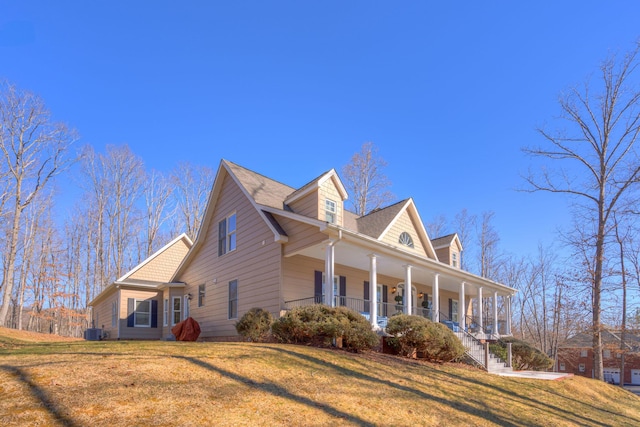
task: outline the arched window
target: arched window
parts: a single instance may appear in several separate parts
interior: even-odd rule
[[[410,235],[406,232],[402,232],[399,237],[399,243],[408,247],[413,248],[414,244],[412,239]]]

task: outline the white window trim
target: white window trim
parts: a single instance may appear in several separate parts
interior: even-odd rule
[[[198,302],[197,306],[202,308],[205,304],[206,292],[206,284],[200,284],[198,287]]]
[[[226,235],[225,239],[226,253],[229,253],[235,251],[237,246],[237,216],[235,211],[225,218],[226,223]],[[235,217],[235,228],[230,232],[229,225],[229,220],[231,217]],[[233,248],[231,248],[231,236],[235,236],[235,242]]]
[[[174,326],[179,322],[175,322],[175,314],[176,312],[180,313],[179,319],[180,318],[182,317],[182,298],[179,296],[174,296],[171,300],[171,325]],[[175,310],[175,302],[177,299],[180,303],[180,308],[179,310]]]
[[[165,297],[164,302],[163,321],[163,326],[168,326],[169,320],[169,299]]]
[[[233,279],[228,282],[228,302],[227,306],[228,312],[228,320],[238,319],[239,311],[239,287],[238,283],[239,283],[238,279]],[[231,295],[230,291],[232,281],[233,282],[235,282],[236,286],[236,292],[235,299],[233,300],[231,299]],[[230,311],[232,301],[235,301],[235,317],[231,317],[231,309]]]
[[[134,324],[133,322],[134,327],[150,328],[151,327],[152,319],[152,302],[151,300],[139,299],[134,299],[134,308],[133,312],[134,320]],[[147,302],[149,306],[148,317],[148,324],[138,324],[137,320],[138,306],[138,302]]]
[[[325,198],[325,218],[326,222],[328,222],[332,224],[336,224],[337,222],[337,202],[333,200],[327,198],[326,200]],[[332,218],[331,220],[329,219]]]
[[[188,295],[184,295],[183,299],[182,314],[182,320],[186,320],[190,315],[190,299]]]

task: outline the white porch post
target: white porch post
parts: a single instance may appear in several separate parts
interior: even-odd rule
[[[479,286],[478,291],[478,326],[480,331],[483,331],[484,326],[483,323],[483,288]]]
[[[323,293],[325,295],[325,299],[324,303],[332,307],[335,305],[333,278],[334,278],[334,241],[330,240],[327,244],[326,248],[325,267],[325,277]]]
[[[510,295],[506,297],[506,333],[507,335],[511,335],[511,295]]]
[[[432,287],[432,322],[439,322],[439,274],[435,274]]]
[[[494,292],[493,301],[493,320],[494,324],[492,332],[497,335],[498,333],[498,306],[497,302],[498,294],[497,292]]]
[[[412,303],[413,305],[412,296],[411,271],[412,266],[408,264],[404,266],[405,268],[405,294],[406,314],[411,315],[412,313]]]
[[[458,321],[460,329],[463,331],[467,328],[465,327],[466,321],[465,298],[465,282],[461,282],[459,286],[459,292],[458,315]]]
[[[370,298],[370,321],[373,329],[379,329],[377,315],[378,317],[377,308],[377,259],[375,254],[370,254],[369,288]]]

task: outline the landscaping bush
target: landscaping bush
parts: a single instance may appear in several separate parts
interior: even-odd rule
[[[444,325],[432,322],[424,317],[401,314],[390,317],[386,330],[392,336],[387,342],[401,354],[410,357],[422,357],[430,361],[445,362],[457,360],[464,354],[465,350],[458,338]]]
[[[508,357],[507,343],[512,343],[512,367],[516,370],[528,370],[543,371],[547,370],[553,366],[553,360],[545,354],[528,343],[511,337],[506,337],[501,339],[495,344],[490,344],[491,351],[505,361]]]
[[[271,313],[261,308],[252,308],[243,315],[235,325],[237,332],[245,338],[254,342],[260,342],[265,340],[269,335],[273,319]]]
[[[344,348],[353,351],[358,351],[371,348],[378,344],[379,338],[371,329],[370,325],[365,318],[358,313],[344,307],[334,308],[319,304],[295,308],[289,311],[283,316],[275,321],[272,327],[273,336],[281,342],[310,344],[324,346],[331,346],[333,342],[341,339]]]

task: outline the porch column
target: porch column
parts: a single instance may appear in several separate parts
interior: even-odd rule
[[[511,335],[511,295],[510,295],[506,297],[506,332],[505,330],[506,335]]]
[[[498,307],[497,303],[498,293],[494,291],[493,302],[493,318],[494,324],[492,333],[498,335]]]
[[[484,311],[483,302],[483,288],[479,286],[478,291],[478,325],[479,331],[483,331],[484,327],[483,322],[483,309]]]
[[[369,254],[370,260],[369,282],[370,290],[369,289],[370,297],[370,321],[373,329],[375,330],[379,329],[377,315],[378,317],[377,308],[377,258],[375,254]]]
[[[413,305],[412,296],[411,273],[412,265],[406,264],[408,265],[404,265],[405,271],[405,294],[406,314],[411,315],[412,313],[412,303]]]
[[[335,242],[331,239],[327,244],[326,248],[325,265],[325,279],[323,287],[323,292],[325,300],[324,303],[332,307],[335,306],[334,289],[334,246]]]
[[[465,297],[465,282],[461,282],[459,286],[459,295],[458,312],[459,326],[463,332],[465,329],[466,320]]]
[[[439,322],[439,274],[435,274],[432,287],[432,322]]]

